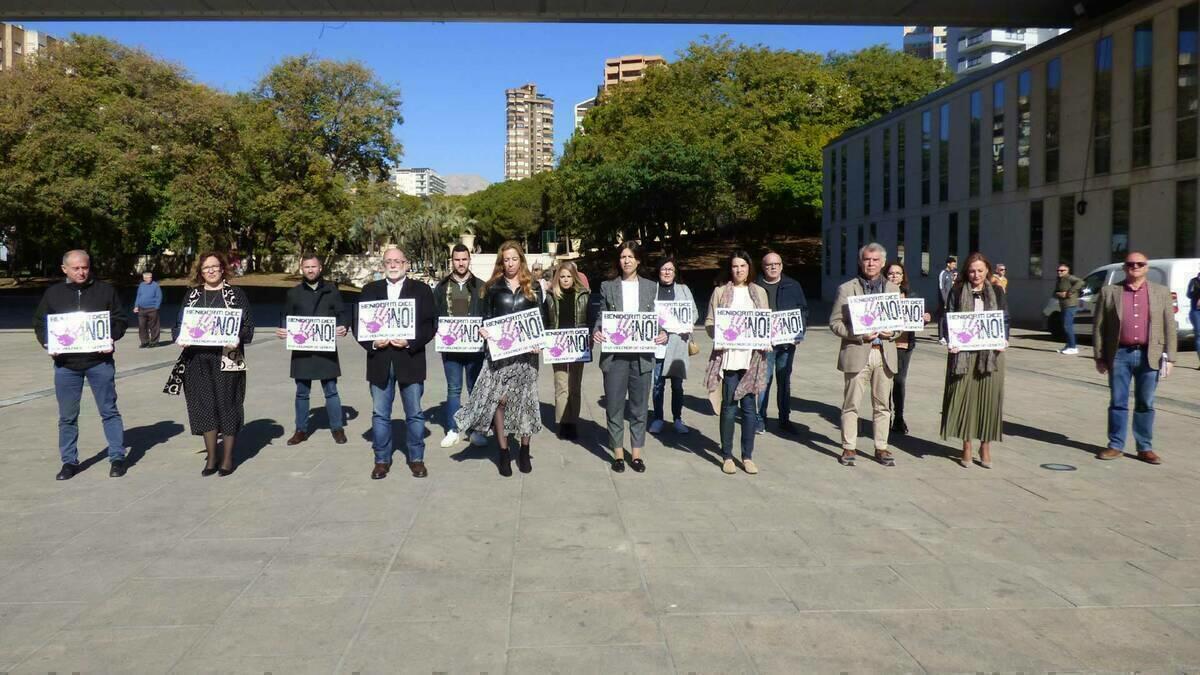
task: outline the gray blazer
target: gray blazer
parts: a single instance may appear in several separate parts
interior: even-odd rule
[[[866,294],[860,278],[856,277],[839,286],[832,309],[829,321],[829,328],[842,340],[837,363],[838,370],[844,373],[858,373],[866,367],[872,347],[864,338],[853,334],[848,305],[848,297]],[[889,337],[881,338],[882,344],[881,349],[885,368],[890,375],[898,372],[898,358],[895,341],[901,332],[897,331]],[[885,280],[884,293],[899,293],[899,288],[894,284]]]
[[[594,319],[593,332],[600,331],[603,311],[623,311],[623,298],[620,278],[603,281],[600,288],[600,307]],[[638,354],[618,354],[604,353],[602,345],[599,365],[602,372],[607,372],[615,357],[636,358],[638,373],[651,373],[654,367],[654,352],[649,352]],[[639,276],[639,304],[637,312],[654,312],[658,283]]]
[[[663,377],[677,377],[683,379],[688,379],[688,365],[690,357],[687,347],[691,337],[691,332],[684,334],[670,334],[663,361],[662,373]],[[683,301],[690,302],[695,305],[694,297],[687,285],[677,282],[674,284],[676,301]]]
[[[1166,354],[1169,362],[1174,363],[1177,355],[1177,328],[1174,316],[1174,307],[1169,288],[1147,281],[1149,306],[1149,343],[1147,347],[1147,357],[1150,368],[1160,370],[1162,354]],[[1111,370],[1119,345],[1121,323],[1123,319],[1123,304],[1124,282],[1102,286],[1094,315],[1093,346],[1095,360],[1102,362]]]

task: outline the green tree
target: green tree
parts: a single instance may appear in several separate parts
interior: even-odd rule
[[[540,173],[530,178],[490,184],[486,189],[467,196],[463,200],[468,216],[476,221],[474,228],[480,244],[486,247],[494,247],[506,240],[511,239],[528,243],[529,237],[537,232],[547,222],[547,189],[551,180],[551,173]]]
[[[851,126],[859,126],[870,122],[951,83],[953,78],[943,61],[917,58],[881,45],[877,45],[854,52],[829,54],[827,63],[859,93],[859,103],[851,109],[847,123]]]

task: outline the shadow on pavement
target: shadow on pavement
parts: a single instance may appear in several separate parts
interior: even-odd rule
[[[310,436],[316,429],[331,429],[327,407],[311,409],[307,427]],[[342,406],[344,422],[355,420],[359,415],[357,409],[351,406]]]
[[[165,420],[149,425],[125,429],[125,443],[129,448],[126,459],[127,465],[131,467],[137,464],[151,448],[164,443],[185,431],[184,426],[176,421]]]
[[[1076,441],[1060,433],[1054,431],[1041,429],[1005,420],[1003,427],[1003,433],[1049,444],[1072,448],[1093,456],[1101,450],[1103,446]]]
[[[283,437],[285,433],[284,427],[279,424],[274,420],[265,418],[252,421],[243,426],[238,438],[234,454],[234,466],[237,467],[255,457],[268,445],[275,439]]]

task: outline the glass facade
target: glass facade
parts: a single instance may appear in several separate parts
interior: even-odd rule
[[[1073,195],[1060,197],[1059,202],[1059,259],[1073,269],[1074,265],[1075,241],[1075,200]]]
[[[1045,161],[1045,183],[1056,183],[1059,178],[1059,151],[1061,120],[1061,58],[1054,58],[1046,64],[1046,76],[1045,99],[1046,121],[1044,157]]]
[[[1175,257],[1187,258],[1200,256],[1200,251],[1197,247],[1197,179],[1189,179],[1176,182],[1175,225]]]
[[[897,258],[902,264],[905,262],[906,242],[906,224],[904,219],[899,219],[897,222],[897,237],[896,246]]]
[[[865,216],[871,212],[870,198],[871,194],[871,148],[870,135],[864,137],[863,142],[862,167],[862,214]]]
[[[904,121],[900,120],[897,124],[897,208],[902,209],[906,208],[906,126]]]
[[[1031,73],[1028,69],[1019,74],[1017,82],[1017,140],[1016,184],[1018,188],[1029,188],[1030,174],[1031,126]]]
[[[1129,249],[1130,199],[1130,191],[1127,187],[1112,191],[1111,234],[1111,262],[1122,262]]]
[[[1093,107],[1093,172],[1098,175],[1109,173],[1111,164],[1112,91],[1112,36],[1097,41],[1095,51],[1095,80]]]
[[[980,234],[980,213],[979,209],[971,209],[968,213],[968,253],[973,253],[981,251]]]
[[[938,171],[939,197],[940,201],[948,201],[949,197],[948,183],[949,179],[950,139],[950,104],[942,104],[939,110],[939,167]]]
[[[1194,3],[1178,8],[1177,59],[1176,126],[1176,161],[1182,161],[1197,158],[1197,116],[1200,99],[1200,90],[1198,84],[1197,60],[1198,56],[1198,32],[1200,21],[1200,4]]]
[[[1005,130],[1004,108],[1005,102],[1005,82],[1001,79],[993,84],[992,138],[992,192],[1000,192],[1004,190],[1004,170]]]
[[[1029,235],[1028,248],[1029,252],[1028,271],[1028,276],[1033,279],[1040,279],[1043,275],[1044,228],[1043,211],[1043,202],[1039,200],[1029,202]]]
[[[947,216],[947,255],[954,256],[961,260],[962,258],[959,252],[959,237],[958,216],[957,212],[951,211]]]
[[[932,128],[932,111],[924,111],[921,115],[921,204],[927,206],[930,202],[930,187]]]
[[[969,197],[979,196],[980,186],[981,156],[982,104],[982,91],[976,90],[970,94],[969,101],[970,116],[969,135],[969,166],[968,187]]]
[[[930,270],[930,220],[929,216],[922,216],[921,220],[920,245],[920,256],[921,276],[925,277],[929,276]]]
[[[1153,39],[1152,23],[1147,21],[1137,25],[1134,30],[1133,109],[1132,128],[1132,167],[1137,168],[1149,166],[1151,161],[1152,126],[1152,108],[1153,102],[1152,89]]]
[[[883,132],[882,157],[882,210],[886,212],[890,210],[891,206],[891,128],[884,128]]]

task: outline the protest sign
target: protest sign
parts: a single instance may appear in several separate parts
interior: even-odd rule
[[[286,350],[307,351],[336,352],[336,336],[337,326],[335,317],[300,316],[290,316],[286,317]]]
[[[47,348],[49,353],[53,355],[77,353],[91,353],[111,350],[113,346],[109,311],[100,312],[78,312],[54,314],[47,314]]]
[[[694,302],[688,301],[656,301],[655,307],[658,318],[658,325],[665,332],[675,334],[691,333],[695,324],[697,311]]]
[[[1006,336],[1004,314],[1002,310],[978,312],[951,312],[946,314],[948,345],[952,348],[957,348],[962,351],[977,351],[1003,349],[1006,345]]]
[[[923,298],[905,298],[900,301],[901,306],[900,308],[904,323],[902,330],[907,331],[919,332],[925,330],[925,322],[924,317],[925,311]]]
[[[479,331],[482,325],[482,319],[478,317],[439,317],[435,339],[435,347],[437,352],[448,353],[476,353],[482,351],[484,347],[484,341],[479,335]]]
[[[179,340],[190,346],[216,346],[221,347],[240,343],[239,335],[242,317],[242,309],[190,307],[185,307],[179,330]]]
[[[591,351],[592,337],[588,328],[571,328],[565,329],[548,330],[544,332],[543,362],[550,364],[577,363],[589,363],[592,358]]]
[[[900,331],[904,326],[904,320],[901,311],[901,298],[899,293],[883,293],[851,296],[846,300],[854,335],[864,335],[881,332]]]
[[[488,333],[487,346],[492,360],[499,360],[542,349],[543,324],[540,309],[530,309],[483,321],[482,326]]]
[[[357,339],[361,341],[390,340],[414,340],[416,336],[416,300],[411,298],[406,299],[371,301],[358,303],[358,326]]]
[[[744,310],[727,308],[716,308],[714,318],[714,348],[721,349],[761,350],[771,348],[771,311],[767,309]]]
[[[601,321],[601,329],[605,339],[602,350],[606,353],[638,353],[653,352],[657,349],[654,341],[660,331],[657,312],[602,312]]]
[[[772,312],[771,317],[771,342],[772,346],[793,344],[804,339],[803,310],[796,309]]]

